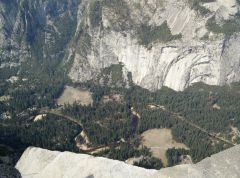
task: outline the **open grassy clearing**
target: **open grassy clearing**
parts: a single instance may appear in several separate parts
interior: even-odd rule
[[[142,134],[142,144],[150,149],[154,157],[160,158],[165,166],[168,164],[166,155],[166,151],[171,148],[179,148],[188,149],[188,148],[185,144],[179,143],[174,140],[170,129],[152,129],[147,131]]]
[[[79,104],[87,106],[93,104],[92,93],[87,90],[79,89],[80,88],[75,88],[70,86],[66,86],[63,93],[57,101],[58,105],[71,104],[75,103],[76,101]]]

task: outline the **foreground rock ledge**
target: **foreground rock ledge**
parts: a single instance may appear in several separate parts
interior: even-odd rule
[[[88,155],[71,153],[69,152],[63,152],[51,151],[33,147],[28,148],[23,154],[16,166],[23,178],[240,178],[240,145],[234,147],[214,155],[194,165],[181,165],[170,168],[166,168],[159,171],[155,170],[149,170],[133,166],[119,161],[98,157],[93,157]]]

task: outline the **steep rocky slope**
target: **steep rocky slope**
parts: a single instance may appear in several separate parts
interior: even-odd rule
[[[240,157],[240,146],[236,146],[232,148],[219,153],[203,160],[195,165],[181,165],[170,168],[161,169],[160,171],[154,170],[148,170],[129,165],[119,161],[111,160],[104,158],[99,158],[81,154],[76,154],[68,152],[60,152],[44,150],[39,148],[28,148],[17,163],[16,167],[24,178],[58,178],[65,177],[72,178],[70,177],[79,178],[127,178],[125,177],[133,178],[206,178],[236,178],[240,177],[240,169],[239,165]]]
[[[239,34],[237,33],[228,38],[222,33],[216,34],[208,30],[207,24],[212,17],[217,23],[222,24],[227,20],[231,21],[231,19],[238,11],[239,6],[236,1],[219,1],[202,4],[203,9],[205,5],[207,14],[202,15],[196,10],[192,9],[190,3],[184,0],[178,1],[174,0],[166,1],[130,1],[126,0],[121,2],[109,1],[103,1],[101,12],[102,16],[100,23],[100,27],[96,27],[91,24],[91,18],[86,17],[85,22],[89,28],[87,33],[91,36],[90,44],[85,56],[75,55],[73,66],[70,73],[70,77],[76,81],[84,81],[90,79],[99,72],[101,68],[108,66],[113,63],[123,63],[128,71],[132,72],[133,81],[140,86],[150,89],[156,89],[160,88],[164,85],[176,90],[182,90],[193,83],[201,81],[213,85],[220,85],[239,80],[239,56],[236,52],[239,47]],[[162,26],[166,22],[171,31],[168,39],[161,39],[161,34],[164,30],[163,36],[169,35],[167,29],[155,28]],[[180,35],[174,41],[174,35]],[[160,35],[152,35],[160,33]],[[90,6],[89,11],[92,11]]]
[[[34,58],[41,61],[55,60],[70,67],[69,76],[73,81],[82,82],[96,78],[103,68],[109,67],[113,64],[123,63],[124,69],[132,73],[133,83],[152,90],[166,86],[176,90],[182,90],[192,84],[201,81],[211,85],[221,85],[240,80],[240,54],[236,52],[240,48],[239,21],[239,5],[237,0],[211,0],[207,1],[185,0],[142,0],[138,1],[126,0],[64,0],[58,1],[16,0],[10,1],[2,0],[0,4],[0,30],[1,68],[8,66],[17,66],[24,61],[30,61]]]
[[[40,0],[12,0],[10,1],[4,0],[0,2],[0,53],[1,57],[0,62],[0,68],[11,66],[15,67],[19,66],[23,62],[30,62],[36,59],[41,61],[58,59],[59,61],[65,55],[64,51],[75,30],[77,21],[76,22],[79,0],[63,0],[59,1],[55,0],[50,1]]]

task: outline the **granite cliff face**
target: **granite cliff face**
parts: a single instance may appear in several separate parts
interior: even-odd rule
[[[96,78],[103,68],[116,64],[122,63],[125,70],[132,73],[133,82],[138,85],[153,90],[166,86],[179,91],[196,82],[202,82],[212,85],[222,85],[240,80],[240,54],[237,52],[240,46],[239,19],[239,5],[237,0],[214,0],[207,1],[181,0],[142,0],[138,1],[128,0],[78,0],[44,1],[12,0],[14,1],[0,1],[0,15],[1,67],[5,67],[9,65],[18,65],[22,62],[34,57],[39,60],[46,59],[56,59],[70,65],[69,77],[76,82],[82,82]]]
[[[54,0],[49,1],[41,0],[1,0],[0,3],[0,57],[1,55],[0,64],[0,68],[9,67],[18,67],[24,62],[32,61],[36,59],[40,61],[57,59],[60,60],[65,56],[65,49],[75,30],[77,22],[77,15],[79,0],[60,0],[62,1]]]
[[[74,59],[74,63],[69,76],[75,81],[84,81],[90,79],[103,68],[113,63],[123,63],[128,71],[132,72],[133,82],[147,89],[158,89],[165,85],[175,90],[182,90],[192,84],[201,81],[211,85],[221,85],[240,80],[239,70],[240,58],[236,51],[239,47],[239,34],[237,33],[228,38],[222,34],[214,34],[207,29],[207,24],[209,19],[214,17],[220,23],[224,23],[224,20],[230,20],[238,11],[239,6],[236,1],[220,1],[202,4],[208,13],[204,15],[199,14],[196,10],[192,9],[186,1],[177,1],[173,0],[167,1],[131,1],[125,0],[119,8],[125,8],[124,12],[120,12],[111,5],[102,7],[102,20],[101,27],[97,28],[91,28],[90,20],[86,20],[89,27],[88,33],[92,36],[90,49],[89,49],[84,61],[80,55],[76,55]],[[163,41],[153,41],[146,45],[139,44],[138,33],[137,28],[143,24],[152,27],[162,25],[166,21],[173,35],[181,34],[183,37],[177,40]],[[144,32],[147,38],[150,38],[148,32]],[[152,31],[154,34],[158,31]]]
[[[160,171],[154,170],[148,170],[130,165],[119,161],[111,160],[104,158],[93,157],[88,155],[69,153],[71,152],[60,152],[44,150],[39,148],[28,148],[21,157],[16,166],[23,178],[60,178],[64,177],[73,178],[125,178],[183,178],[240,178],[240,169],[239,165],[240,157],[240,146],[236,146],[212,156],[194,165],[181,165],[170,168],[161,169]]]

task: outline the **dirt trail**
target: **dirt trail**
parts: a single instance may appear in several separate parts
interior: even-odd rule
[[[56,110],[45,109],[40,112],[42,113],[48,114],[52,114],[58,116],[59,116],[74,123],[78,125],[82,128],[82,130],[75,138],[76,143],[78,148],[82,151],[86,153],[96,153],[105,149],[107,149],[112,146],[117,146],[120,144],[118,143],[111,143],[107,145],[89,146],[89,144],[91,144],[85,130],[84,129],[83,125],[80,121],[73,118],[69,116],[62,113],[60,112],[62,111]],[[81,136],[84,140],[85,145],[77,142],[77,137],[78,137]]]
[[[195,128],[196,129],[204,133],[213,138],[223,142],[230,145],[234,146],[238,145],[224,138],[217,136],[217,134],[216,133],[212,133],[201,127],[196,124],[193,123],[186,118],[180,115],[182,114],[171,111],[167,110],[164,106],[164,109],[163,109],[160,107],[158,108],[166,112],[167,112],[172,115],[175,116],[173,117],[181,121],[186,123],[188,125]]]
[[[78,125],[82,128],[82,131],[76,136],[75,140],[78,148],[81,149],[88,149],[87,143],[88,144],[90,144],[90,142],[85,130],[84,129],[83,125],[80,121],[69,116],[62,113],[60,112],[62,111],[56,110],[45,109],[41,111],[41,113],[45,113],[46,115],[46,113],[55,115],[61,117],[74,123]],[[78,143],[77,139],[80,135],[84,140],[84,143],[86,144],[82,144]]]

